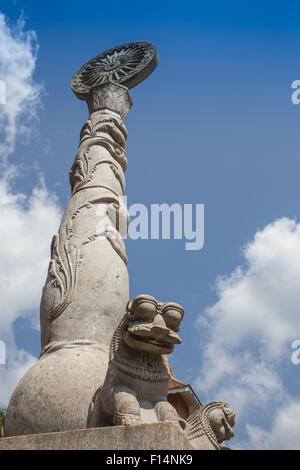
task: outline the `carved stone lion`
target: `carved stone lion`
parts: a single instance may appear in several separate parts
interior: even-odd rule
[[[234,410],[230,408],[228,404],[224,402],[214,402],[209,403],[202,407],[187,418],[188,425],[187,430],[187,436],[193,446],[198,450],[220,450],[220,445],[224,440],[228,440],[234,436],[233,427],[235,423],[235,414]]]
[[[182,430],[186,428],[186,421],[179,417],[176,410],[167,400],[169,374],[162,356],[172,352],[175,344],[182,343],[178,335],[180,324],[184,314],[183,308],[174,302],[163,303],[146,294],[138,296],[128,304],[126,313],[112,338],[110,349],[110,360],[106,377],[103,386],[96,394],[90,408],[88,420],[88,427],[119,425],[128,425],[166,421],[172,422]]]

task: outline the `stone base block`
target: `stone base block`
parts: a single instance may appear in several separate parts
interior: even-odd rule
[[[73,430],[61,432],[38,434],[4,438],[0,439],[0,450],[194,450],[184,434],[172,424],[167,422],[163,423],[145,424],[130,426],[119,426],[77,430]]]

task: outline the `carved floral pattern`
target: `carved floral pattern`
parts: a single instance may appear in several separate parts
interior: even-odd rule
[[[127,160],[124,148],[127,136],[127,131],[122,121],[106,112],[92,114],[81,129],[79,150],[69,176],[72,189],[72,195],[83,189],[94,179],[97,168],[102,165],[107,165],[113,176],[119,182],[123,195],[125,190],[124,172],[127,167]],[[113,194],[111,198],[101,197],[92,201],[88,201],[74,212],[66,226],[64,237],[63,253],[60,253],[62,243],[58,234],[53,237],[51,252],[51,259],[48,272],[51,280],[51,287],[59,290],[60,296],[59,303],[48,312],[50,321],[56,319],[73,300],[76,287],[78,265],[82,256],[80,252],[80,246],[84,246],[95,240],[101,235],[106,237],[112,247],[121,258],[126,265],[127,259],[124,243],[118,231],[114,226],[108,225],[105,230],[105,234],[91,234],[77,246],[72,244],[72,254],[70,250],[70,241],[74,234],[73,222],[84,208],[90,209],[94,204],[117,202],[119,196],[112,187],[109,176],[106,185],[95,181],[95,185],[106,189]],[[91,150],[95,145],[105,148],[111,155],[94,160],[91,155]]]
[[[79,250],[76,249],[74,267],[71,260],[70,251],[68,247],[68,242],[71,236],[72,232],[71,230],[66,237],[66,241],[64,245],[64,251],[67,262],[66,265],[63,261],[59,249],[59,236],[57,233],[53,238],[51,248],[51,258],[48,271],[50,278],[52,278],[51,285],[52,288],[58,288],[60,292],[60,303],[48,311],[48,316],[50,321],[56,319],[71,302],[73,298],[73,294],[76,286],[76,276],[79,254]]]

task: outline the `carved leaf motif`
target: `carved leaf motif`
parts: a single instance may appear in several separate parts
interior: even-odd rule
[[[84,159],[85,165],[80,160],[76,160],[70,172],[70,183],[74,194],[81,189],[87,184],[92,181],[95,172],[98,166],[104,164],[108,164],[112,170],[120,185],[123,192],[124,192],[125,188],[124,180],[123,176],[120,172],[116,164],[112,163],[111,160],[101,160],[92,165],[86,151],[84,155]],[[99,145],[98,143],[94,143],[94,145]]]
[[[105,132],[110,135],[113,140],[118,144],[123,147],[124,147],[126,141],[127,135],[127,131],[125,130],[125,126],[120,125],[117,120],[113,118],[109,118],[111,119],[101,119],[94,127],[92,133],[93,131],[93,136],[97,136],[97,133],[101,132]]]
[[[70,252],[68,248],[68,241],[71,237],[73,232],[71,227],[71,231],[67,230],[66,239],[64,246],[64,250],[67,261],[67,267],[63,262],[59,250],[59,236],[57,233],[53,238],[51,248],[51,260],[49,264],[48,275],[52,278],[51,287],[60,289],[60,303],[48,311],[48,316],[51,322],[58,317],[71,302],[76,283],[76,278],[77,262],[78,250],[76,250],[75,261],[75,272],[73,272],[73,266],[71,261]]]
[[[81,131],[80,136],[80,140],[81,142],[92,135],[92,125],[90,119],[88,119],[84,125]]]
[[[126,153],[124,147],[127,136],[127,131],[123,123],[114,118],[106,118],[102,117],[97,123],[93,125],[91,119],[86,122],[82,129],[80,137],[80,145],[78,155],[70,171],[69,178],[73,194],[90,182],[97,167],[102,163],[107,163],[102,160],[92,164],[89,155],[90,148],[95,145],[103,146],[110,154],[121,166],[124,172],[126,171],[127,163]],[[118,179],[124,192],[124,182],[116,167],[115,175]],[[87,139],[90,141],[82,146]],[[81,160],[81,155],[83,155]]]

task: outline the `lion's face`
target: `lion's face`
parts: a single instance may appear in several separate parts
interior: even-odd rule
[[[211,411],[209,415],[209,419],[211,427],[219,443],[221,443],[225,440],[228,440],[234,436],[234,432],[232,428],[235,423],[235,414],[234,410],[229,407],[226,403],[223,403],[221,407],[216,408]]]
[[[154,354],[170,354],[173,350],[175,344],[182,343],[178,333],[180,328],[180,324],[184,314],[183,308],[178,304],[169,302],[169,303],[158,302],[155,298],[145,294],[137,297],[127,305],[127,315],[126,320],[128,323],[128,327],[123,333],[123,340],[129,347]]]

